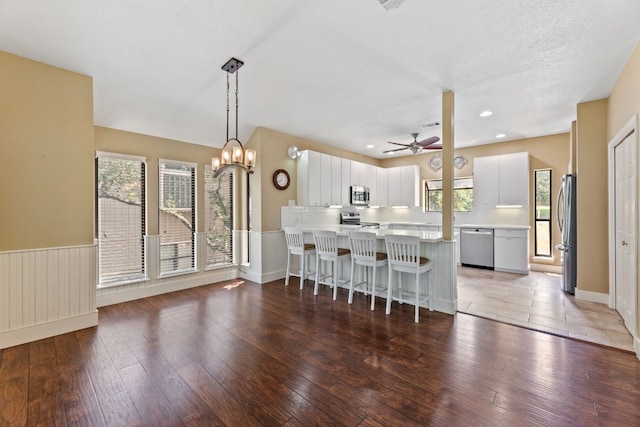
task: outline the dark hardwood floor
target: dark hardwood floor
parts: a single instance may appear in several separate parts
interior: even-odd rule
[[[515,426],[640,425],[640,363],[635,355],[461,314],[454,316],[421,310],[419,325],[413,322],[413,307],[394,305],[390,316],[384,314],[384,300],[379,298],[375,312],[370,312],[366,296],[358,294],[349,306],[346,291],[341,289],[335,302],[326,286],[316,298],[310,285],[301,291],[295,278],[287,288],[282,281],[262,285],[235,280],[99,309],[100,326],[0,351],[0,426],[46,425],[117,426],[147,425],[307,426],[312,425],[380,426],[442,425]]]

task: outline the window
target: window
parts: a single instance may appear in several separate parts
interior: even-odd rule
[[[551,170],[534,170],[535,188],[535,256],[544,256],[548,257],[552,256],[551,247],[552,238],[551,231]]]
[[[164,274],[187,271],[195,270],[195,246],[194,231],[196,210],[195,205],[195,165],[165,160],[160,160],[159,165],[159,225],[160,247],[160,273]]]
[[[471,212],[473,204],[473,178],[455,178],[453,192],[454,200],[454,211],[463,212]],[[442,180],[430,180],[425,182],[425,211],[442,211]]]
[[[233,260],[233,171],[225,171],[216,178],[213,177],[213,172],[211,166],[207,165],[205,168],[205,192],[204,196],[205,208],[205,227],[207,244],[206,255],[206,267],[231,264]]]
[[[98,272],[99,286],[105,286],[111,283],[143,279],[145,277],[144,260],[145,208],[145,159],[134,158],[115,154],[97,153],[96,160],[96,200],[98,248]]]

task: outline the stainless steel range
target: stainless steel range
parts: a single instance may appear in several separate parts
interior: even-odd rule
[[[340,224],[345,225],[350,225],[359,226],[363,228],[379,228],[379,223],[371,222],[360,222],[360,213],[356,212],[340,212]]]

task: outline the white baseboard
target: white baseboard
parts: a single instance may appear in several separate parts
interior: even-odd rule
[[[34,341],[91,327],[98,326],[98,312],[96,309],[94,312],[70,318],[58,320],[10,331],[0,333],[0,349],[6,348]]]
[[[559,266],[550,264],[546,264],[530,263],[530,268],[532,271],[547,272],[551,273],[562,274],[562,266]]]
[[[607,305],[609,304],[609,294],[597,292],[581,290],[577,287],[575,290],[575,295],[576,299],[586,301],[599,303]]]
[[[97,306],[101,307],[125,302],[148,297],[210,284],[222,281],[238,278],[237,269],[220,269],[213,273],[185,279],[181,279],[181,276],[174,277],[173,280],[168,279],[160,284],[132,289],[108,294],[100,295],[97,296]]]
[[[434,306],[434,310],[448,314],[453,315],[457,312],[457,301],[453,301],[434,298],[432,301]]]
[[[285,270],[280,270],[268,273],[262,274],[253,270],[249,270],[245,271],[239,271],[239,277],[248,280],[261,284],[262,284],[285,278]]]

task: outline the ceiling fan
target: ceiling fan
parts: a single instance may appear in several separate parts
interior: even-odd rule
[[[387,153],[405,150],[408,149],[414,154],[420,153],[423,149],[438,149],[442,148],[442,144],[434,144],[440,140],[440,138],[436,136],[433,136],[421,141],[417,141],[418,132],[410,134],[414,137],[414,142],[409,144],[405,144],[388,141],[391,144],[403,146],[405,148],[401,148],[383,151],[383,153]]]

